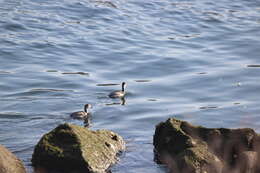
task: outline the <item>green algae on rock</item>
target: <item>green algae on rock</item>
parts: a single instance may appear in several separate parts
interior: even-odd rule
[[[112,164],[116,163],[118,159],[117,154],[125,150],[125,143],[122,138],[117,134],[111,131],[107,130],[102,130],[92,131],[83,127],[66,123],[58,126],[53,130],[43,136],[36,146],[32,158],[32,163],[34,167],[42,167],[50,169],[68,171],[76,170],[80,170],[88,172],[105,172]]]
[[[213,128],[207,128],[199,126],[194,126],[186,122],[172,118],[170,118],[165,122],[159,123],[156,127],[154,139],[155,160],[159,163],[167,164],[171,172],[178,173],[226,173],[230,172],[243,173],[256,173],[260,172],[260,167],[257,165],[260,151],[260,139],[259,135],[249,128],[239,129]]]
[[[0,145],[0,173],[26,173],[26,170],[22,162],[13,154],[7,149],[4,146]]]

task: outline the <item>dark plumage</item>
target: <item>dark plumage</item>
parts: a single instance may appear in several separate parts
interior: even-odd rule
[[[72,118],[79,119],[84,119],[88,118],[88,117],[90,114],[91,113],[87,110],[92,107],[91,104],[86,104],[84,107],[84,111],[81,111],[75,112],[70,115]]]
[[[115,91],[111,92],[108,96],[111,98],[119,98],[124,97],[126,92],[125,93],[126,83],[124,82],[122,82],[122,90]]]

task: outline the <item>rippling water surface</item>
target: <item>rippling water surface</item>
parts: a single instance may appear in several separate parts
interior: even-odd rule
[[[0,142],[12,151],[23,160],[29,172],[33,172],[30,163],[31,155],[36,144],[42,135],[62,123],[67,122],[82,125],[81,121],[73,120],[69,117],[70,113],[82,109],[85,102],[93,105],[92,129],[110,129],[122,135],[127,142],[127,151],[122,155],[119,163],[112,167],[112,172],[125,172],[129,173],[144,172],[155,173],[166,172],[165,168],[154,163],[152,139],[156,124],[173,116],[190,122],[208,127],[225,127],[229,128],[250,127],[260,132],[260,99],[259,95],[260,87],[260,39],[260,2],[256,0],[247,1],[239,0],[230,1],[192,0],[183,1],[157,0],[144,1],[134,0],[108,0],[104,1],[86,0],[82,1],[74,0],[53,1],[29,0],[0,0]],[[108,98],[108,93],[116,89],[121,89],[119,84],[123,81],[127,82],[127,93],[125,105],[121,105],[121,101]]]

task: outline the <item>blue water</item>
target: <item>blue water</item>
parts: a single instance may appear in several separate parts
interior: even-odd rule
[[[0,143],[12,151],[24,162],[28,172],[33,173],[30,161],[34,147],[44,133],[49,131],[61,123],[67,122],[82,125],[82,121],[72,120],[69,116],[71,112],[82,110],[84,104],[89,103],[93,104],[92,114],[91,129],[109,129],[118,133],[127,141],[127,151],[122,155],[118,164],[112,167],[112,173],[120,172],[131,173],[142,172],[157,173],[166,172],[164,167],[153,162],[153,149],[152,140],[156,124],[170,117],[174,117],[208,127],[220,127],[235,128],[250,127],[260,132],[260,68],[247,65],[260,65],[260,1],[256,0],[245,1],[241,0],[228,1],[222,0],[215,2],[208,0],[189,0],[185,1],[155,0],[146,1],[130,0],[99,1],[91,0],[80,1],[76,0],[53,1],[29,0],[0,0]],[[120,104],[120,100],[107,98],[110,91],[120,89],[120,85],[102,85],[106,84],[119,84],[123,81],[128,82],[125,106]]]

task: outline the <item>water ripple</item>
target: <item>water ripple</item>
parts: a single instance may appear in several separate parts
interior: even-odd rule
[[[257,94],[260,88],[259,83],[259,38],[260,4],[257,0],[247,1],[237,0],[232,2],[223,0],[213,2],[208,0],[194,1],[157,1],[120,0],[52,1],[13,0],[0,2],[0,60],[1,64],[0,75],[0,128],[1,144],[8,146],[26,163],[28,170],[32,172],[30,164],[30,159],[33,148],[42,135],[61,123],[67,122],[82,125],[82,122],[70,120],[69,114],[76,110],[81,110],[83,105],[87,103],[93,104],[93,110],[92,129],[106,128],[117,132],[127,139],[131,139],[130,144],[135,149],[127,151],[120,162],[112,168],[112,172],[166,172],[164,168],[155,164],[152,159],[153,155],[152,137],[156,124],[172,116],[189,121],[195,124],[211,127],[251,127],[259,131],[259,98]],[[120,89],[119,85],[123,81],[127,81],[125,104],[119,99],[111,99],[106,96],[115,89]]]

